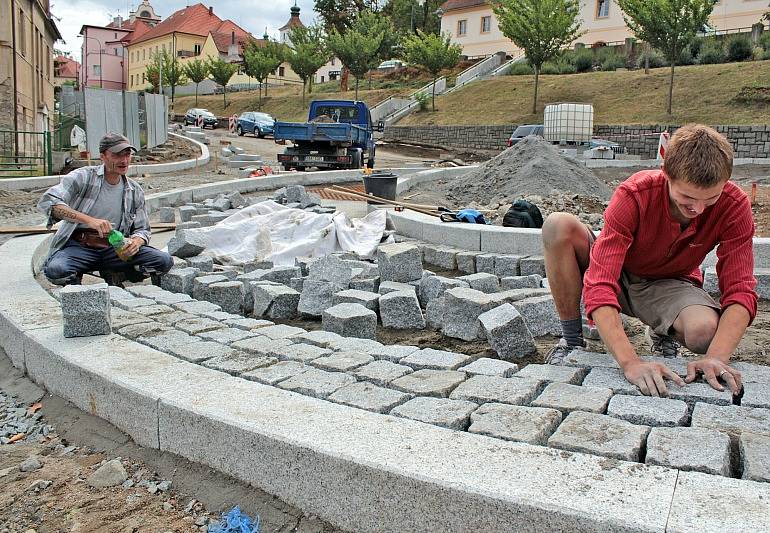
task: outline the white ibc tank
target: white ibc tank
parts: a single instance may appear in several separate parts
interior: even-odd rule
[[[558,103],[545,106],[544,114],[544,136],[546,140],[562,143],[579,143],[588,142],[593,134],[593,108],[592,104],[572,103]]]

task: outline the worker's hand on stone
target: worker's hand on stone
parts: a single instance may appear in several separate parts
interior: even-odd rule
[[[144,240],[140,237],[132,237],[127,239],[128,243],[125,248],[125,256],[131,256],[135,255],[144,244]]]
[[[623,369],[624,374],[627,380],[638,387],[643,394],[649,396],[664,397],[668,397],[668,390],[665,382],[666,378],[680,386],[685,386],[685,381],[665,365],[657,362],[647,362],[638,360],[626,365]]]
[[[105,237],[109,234],[112,229],[112,225],[109,221],[102,219],[98,219],[90,216],[86,224],[90,228],[98,232],[100,237]]]
[[[685,380],[688,384],[692,382],[702,373],[704,379],[708,382],[711,387],[719,391],[724,391],[724,386],[718,382],[720,378],[726,383],[734,395],[739,394],[742,388],[742,380],[741,373],[737,370],[733,369],[729,365],[715,357],[705,357],[705,358],[693,361],[688,364],[688,371]]]

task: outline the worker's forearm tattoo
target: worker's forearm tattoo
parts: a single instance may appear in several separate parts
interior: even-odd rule
[[[79,222],[81,218],[81,213],[63,204],[53,206],[52,213],[56,218],[73,222]]]

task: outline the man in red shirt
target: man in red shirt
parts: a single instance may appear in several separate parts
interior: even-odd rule
[[[627,380],[639,387],[644,395],[667,396],[666,378],[681,386],[694,381],[699,373],[715,390],[724,390],[721,380],[736,394],[741,390],[741,374],[727,363],[757,311],[756,280],[753,275],[753,216],[747,195],[729,180],[732,171],[733,153],[730,143],[714,130],[700,124],[681,127],[672,138],[661,170],[639,171],[618,186],[605,212],[605,225],[598,238],[571,213],[552,213],[542,227],[546,272],[565,335],[546,360],[559,365],[572,349],[583,345],[580,308],[581,286],[586,315],[594,321],[604,342],[620,366]],[[671,335],[693,352],[704,356],[689,363],[685,380],[661,363],[641,360],[625,334],[619,312],[639,318],[657,334],[660,343],[671,345]],[[700,266],[708,253],[716,247],[721,308],[703,289]]]

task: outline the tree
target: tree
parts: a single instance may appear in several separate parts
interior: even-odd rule
[[[435,111],[435,86],[438,75],[443,69],[453,67],[458,63],[462,50],[460,45],[451,43],[451,37],[425,33],[419,30],[416,35],[408,37],[404,42],[404,59],[409,63],[421,66],[431,74],[433,79],[432,102],[432,110]]]
[[[208,68],[207,63],[199,59],[194,59],[184,64],[184,72],[188,79],[194,83],[196,87],[195,98],[195,105],[197,108],[198,102],[198,85],[208,77]]]
[[[158,93],[160,86],[160,62],[161,61],[157,60],[157,55],[153,57],[151,62],[147,65],[145,75],[146,73],[146,78],[151,87],[150,91],[153,93]]]
[[[354,25],[343,34],[339,33],[336,29],[332,31],[328,38],[329,47],[333,53],[356,78],[355,93],[355,98],[358,99],[359,80],[370,70],[378,65],[380,49],[385,33],[373,33],[368,28],[364,28],[362,24],[358,26]],[[366,11],[359,15],[359,18],[365,17],[365,21],[369,19]]]
[[[227,108],[226,94],[227,90],[226,87],[232,77],[238,69],[237,65],[229,63],[220,57],[213,59],[209,59],[207,64],[209,72],[209,77],[223,88],[223,97],[224,107]]]
[[[369,0],[315,0],[315,6],[314,11],[318,13],[327,32],[330,33],[334,30],[343,35],[348,30],[361,12],[368,8],[376,12],[378,6],[378,2]]]
[[[167,51],[163,51],[161,55],[162,65],[163,84],[171,88],[171,95],[172,105],[173,105],[175,94],[175,87],[182,85],[186,85],[188,81],[185,74],[185,70],[178,60]]]
[[[675,65],[681,53],[695,38],[697,33],[702,30],[707,23],[714,6],[714,0],[618,0],[618,5],[623,11],[624,20],[631,31],[640,39],[661,51],[670,64],[670,74],[667,104],[667,114],[672,114],[673,89]]]
[[[305,105],[305,89],[310,79],[310,90],[312,94],[312,79],[315,74],[331,57],[326,44],[324,32],[322,27],[318,25],[308,27],[296,27],[292,29],[290,37],[293,48],[289,50],[287,59],[292,69],[303,80],[302,104]]]
[[[433,33],[438,35],[440,32],[440,19],[436,12],[445,0],[424,0],[421,5],[417,0],[389,0],[381,12],[390,19],[396,31],[400,36],[404,36],[416,33],[416,30],[421,30],[425,33]]]
[[[247,44],[244,50],[244,63],[245,71],[247,75],[256,79],[259,83],[259,107],[261,110],[262,104],[262,87],[265,86],[265,94],[267,91],[266,83],[270,74],[275,71],[284,60],[284,54],[283,47],[277,43],[270,41],[260,43],[254,40],[250,40]]]
[[[523,50],[534,71],[535,82],[532,114],[537,113],[537,99],[540,70],[543,64],[558,55],[562,49],[566,47],[581,35],[578,17],[580,6],[579,0],[496,0],[493,9],[498,20],[500,31],[519,48]]]

